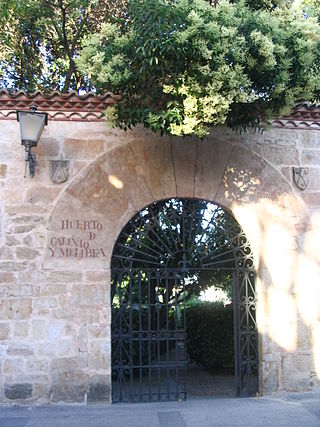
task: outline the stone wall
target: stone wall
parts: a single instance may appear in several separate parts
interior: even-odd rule
[[[253,248],[258,276],[258,318],[260,359],[260,393],[265,394],[280,390],[309,390],[320,386],[320,132],[312,130],[269,129],[262,134],[252,133],[237,134],[225,129],[215,130],[205,141],[162,138],[139,129],[125,133],[109,129],[101,122],[49,121],[36,150],[37,162],[35,178],[24,179],[24,150],[21,146],[17,121],[1,120],[0,127],[1,234],[0,239],[0,401],[17,403],[69,401],[73,402],[110,401],[110,262],[113,246],[122,228],[137,211],[154,201],[171,197],[194,197],[213,201],[232,212],[244,229]],[[64,183],[56,184],[51,181],[51,160],[69,160],[69,179]],[[293,167],[309,167],[310,185],[306,191],[299,190],[293,181]]]

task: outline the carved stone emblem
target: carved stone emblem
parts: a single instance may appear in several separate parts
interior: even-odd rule
[[[303,167],[305,168],[299,167],[293,167],[293,176],[294,182],[297,187],[302,190],[306,190],[308,187],[310,183],[309,170],[309,168]]]
[[[52,160],[51,163],[51,179],[54,183],[59,184],[61,184],[67,181],[69,177],[69,161],[67,160]]]

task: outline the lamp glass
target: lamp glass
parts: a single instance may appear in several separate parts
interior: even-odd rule
[[[21,136],[21,141],[31,141],[37,143],[39,140],[46,122],[46,114],[37,113],[20,111],[18,114],[20,124]]]

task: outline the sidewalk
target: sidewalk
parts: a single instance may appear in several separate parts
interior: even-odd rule
[[[257,398],[241,398],[191,399],[185,402],[179,402],[140,404],[88,405],[55,405],[43,407],[0,407],[0,427],[130,427],[226,427],[231,426],[260,427],[320,427],[320,391],[319,392],[298,393],[282,394]]]

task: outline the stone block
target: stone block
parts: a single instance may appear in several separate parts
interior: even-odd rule
[[[156,136],[149,140],[146,138],[136,141],[131,146],[136,158],[137,163],[141,169],[141,172],[144,176],[153,195],[155,200],[160,200],[165,198],[174,197],[176,194],[176,185],[172,159],[172,148],[169,138],[161,138]]]
[[[20,202],[22,204],[24,200],[24,194],[21,187],[21,183],[20,182],[20,187],[16,186],[13,185],[13,182],[9,189],[8,185],[4,187],[1,191],[1,199],[6,201],[6,203],[11,204],[15,204]],[[4,183],[5,181],[1,182]]]
[[[267,200],[270,207],[273,201],[277,201],[278,205],[284,204],[288,205],[288,200],[283,196],[292,193],[291,188],[287,181],[283,180],[280,174],[263,159],[243,147],[234,146],[231,153],[224,175],[218,189],[216,196],[216,202],[226,208],[232,208],[234,203],[238,205],[244,205],[249,203],[256,204],[258,200],[266,201],[262,204],[266,205]]]
[[[295,147],[274,145],[276,146],[269,146],[263,147],[262,152],[264,158],[275,165],[288,165],[297,166],[300,164],[298,155],[298,151]]]
[[[41,296],[57,296],[66,294],[68,292],[68,288],[67,285],[63,284],[46,284],[45,286],[41,288],[40,293]]]
[[[264,135],[258,135],[256,141],[258,144],[263,146],[263,147],[267,146],[282,147],[287,147],[291,146],[295,147],[297,144],[297,138],[296,134],[291,132],[291,134],[285,133],[279,134],[281,133],[276,132],[276,133],[271,130],[268,130],[270,131],[264,133]]]
[[[10,328],[10,324],[7,322],[1,322],[0,325],[0,341],[6,340],[9,336]]]
[[[14,233],[20,234],[29,232],[35,229],[36,225],[37,224],[29,224],[25,225],[18,225],[12,228],[11,231]]]
[[[53,401],[64,401],[83,402],[87,386],[87,381],[86,374],[82,370],[87,366],[87,362],[86,358],[72,357],[65,357],[52,360],[50,371],[51,369],[52,386],[50,391]]]
[[[320,379],[315,371],[312,371],[311,374],[311,389],[314,391],[320,391]]]
[[[4,394],[6,398],[11,400],[22,399],[26,399],[32,396],[33,391],[33,387],[32,384],[24,383],[20,384],[15,384],[9,385],[11,384],[5,384],[4,393]]]
[[[45,218],[42,216],[37,215],[33,214],[34,215],[20,215],[11,219],[11,221],[12,223],[25,224],[29,223],[34,224],[39,223],[43,223]]]
[[[37,204],[35,203],[45,204],[49,204],[53,202],[58,196],[62,190],[61,187],[32,187],[27,190],[26,197],[26,201],[30,203]]]
[[[315,208],[320,207],[320,191],[316,192],[306,192],[301,194],[301,196],[304,201],[310,209],[314,209]]]
[[[289,391],[300,391],[308,389],[311,387],[311,375],[312,355],[304,355],[303,359],[306,360],[301,361],[301,356],[297,353],[288,353],[282,357],[282,386],[284,390]]]
[[[89,164],[88,161],[82,160],[76,160],[74,161],[70,161],[70,164],[71,176],[75,176],[76,175]]]
[[[0,164],[0,179],[5,178],[7,174],[7,165],[5,164]]]
[[[310,131],[310,130],[306,132],[297,132],[297,135],[300,146],[305,148],[312,149],[320,149],[320,135],[318,131]]]
[[[22,343],[17,343],[9,343],[7,351],[8,356],[26,357],[33,356],[34,354],[33,348],[29,345]]]
[[[0,319],[6,320],[11,319],[20,320],[29,318],[32,312],[32,298],[25,299],[27,298],[22,298],[20,299],[16,299],[0,300]]]
[[[86,364],[85,359],[77,357],[63,357],[61,358],[57,358],[52,360],[51,363],[51,368],[52,373],[57,372],[69,372],[81,369],[86,367]]]
[[[0,265],[0,270],[5,271],[9,271],[16,272],[24,270],[31,266],[27,263],[29,262],[1,262]]]
[[[13,283],[16,282],[16,275],[12,272],[0,272],[0,282],[1,286],[3,284]]]
[[[64,339],[56,342],[56,353],[57,357],[65,357],[74,355],[76,353],[77,355],[79,350],[78,347],[69,339]]]
[[[89,403],[99,402],[103,402],[110,403],[111,401],[111,377],[108,375],[104,376],[100,375],[96,375],[89,378],[89,384],[88,388],[87,399]]]
[[[279,390],[279,366],[277,363],[271,362],[262,362],[261,365],[261,372],[260,376],[262,381],[261,382],[261,390],[262,394],[269,394],[275,392]]]
[[[109,338],[110,336],[110,327],[105,325],[97,324],[99,325],[94,324],[96,325],[88,325],[88,328],[89,338]]]
[[[62,319],[66,320],[75,319],[75,317],[80,320],[78,313],[78,310],[74,310],[70,304],[64,308],[60,308],[52,310],[51,313],[52,316],[57,319]]]
[[[107,271],[90,271],[86,272],[86,282],[90,282],[94,283],[98,282],[102,282],[106,283],[107,280],[109,276],[109,272]]]
[[[88,351],[87,332],[87,327],[83,326],[81,326],[79,332],[78,340],[79,350],[81,352],[86,352]]]
[[[174,169],[174,173],[176,185],[176,193],[178,197],[194,197],[195,193],[195,183],[197,155],[197,151],[198,143],[194,140],[189,138],[187,139],[182,139],[178,137],[173,137],[171,142],[172,150],[172,160]]]
[[[64,158],[69,159],[79,159],[94,158],[103,153],[104,149],[104,139],[99,139],[91,140],[79,138],[66,138],[63,144],[63,148]]]
[[[55,321],[56,320],[50,320],[52,321],[48,322],[47,329],[47,337],[49,341],[57,341],[62,339],[65,335],[65,327],[64,323]]]
[[[320,164],[320,150],[302,150],[301,157],[301,166],[319,166]]]
[[[107,299],[107,290],[105,285],[103,284],[99,285],[97,284],[95,285],[87,285],[82,287],[81,290],[81,305],[88,306],[93,306],[106,305]]]
[[[90,208],[97,214],[103,215],[105,224],[115,224],[124,212],[138,210],[151,203],[154,199],[142,171],[141,166],[138,165],[135,157],[129,146],[121,146],[114,149],[102,156],[95,162],[82,172],[81,176],[81,180],[75,180],[72,185],[68,187],[66,195],[71,195],[74,199],[78,199],[79,206],[83,203],[87,206],[87,201],[90,200]],[[108,209],[108,217],[104,215],[105,209]]]
[[[54,343],[42,343],[37,346],[36,345],[38,355],[41,357],[45,357],[52,358],[56,357],[56,351]]]
[[[29,326],[28,322],[23,321],[21,322],[15,322],[14,324],[14,328],[13,335],[16,337],[24,337],[24,338],[28,337]]]
[[[18,275],[19,282],[22,282],[36,284],[41,284],[45,283],[46,278],[46,274],[42,271],[27,271],[25,272],[19,272]]]
[[[281,173],[290,184],[292,184],[292,182],[293,172],[292,167],[281,167]]]
[[[49,361],[46,359],[27,359],[25,362],[25,369],[28,374],[33,375],[38,373],[47,374],[49,373]]]
[[[48,381],[45,383],[33,383],[33,397],[38,400],[39,403],[49,403],[49,396],[50,386]]]
[[[67,372],[58,375],[54,375],[52,383],[49,394],[53,402],[85,402],[85,394],[87,389],[86,384],[86,380],[85,375],[80,374],[76,375],[72,372]]]
[[[216,193],[228,161],[232,146],[225,141],[217,139],[216,141],[213,136],[212,138],[197,142],[198,146],[197,155],[196,173],[195,178],[195,194],[196,196],[207,200],[214,201]]]
[[[33,340],[41,340],[45,339],[47,330],[46,329],[46,321],[44,320],[33,320],[32,323],[32,327],[31,331]]]
[[[67,305],[70,301],[70,300],[69,296],[63,295],[59,295],[57,299],[58,299],[58,306],[64,308],[62,307],[66,307]]]
[[[23,284],[19,285],[20,284],[11,284],[9,285],[0,287],[0,296],[8,298],[13,297],[30,297],[36,294],[36,288],[35,288],[31,285],[27,285]]]
[[[312,353],[308,351],[302,352],[301,351],[297,354],[296,363],[296,364],[298,371],[304,373],[309,374],[312,370],[313,362],[313,358]]]
[[[7,375],[5,376],[12,375],[14,376],[24,374],[25,370],[24,369],[24,364],[25,364],[24,360],[21,360],[20,363],[17,363],[17,359],[16,358],[10,359],[5,359],[3,365],[3,374]]]
[[[38,145],[34,150],[38,158],[46,159],[50,159],[55,158],[59,155],[60,145],[60,140],[55,138],[47,137],[42,136],[40,141]]]
[[[93,339],[89,341],[89,359],[88,361],[90,369],[98,370],[99,369],[106,369],[110,367],[111,361],[111,350],[110,343],[105,340],[93,340]]]
[[[6,236],[5,244],[10,247],[13,246],[17,246],[21,244],[21,243],[16,237],[9,235]]]
[[[297,323],[297,348],[300,350],[307,351],[311,349],[312,347],[312,335],[310,327],[304,323],[304,322],[301,318]],[[297,297],[297,300],[299,300],[299,297]]]
[[[11,261],[13,260],[13,250],[9,247],[5,247],[7,246],[3,245],[1,246],[0,247],[0,257],[2,260],[6,260]]]
[[[320,187],[320,167],[309,167],[309,177],[310,181],[309,185],[307,189],[308,192],[313,191],[319,191]]]
[[[82,307],[77,311],[77,315],[79,322],[84,323],[99,323],[100,320],[99,313],[95,308],[86,308]]]
[[[35,298],[34,301],[34,307],[37,308],[52,308],[57,307],[57,303],[56,298],[52,297],[44,297],[40,298]]]
[[[49,271],[47,280],[51,283],[60,283],[65,284],[63,283],[81,282],[82,278],[82,273],[73,271],[68,272],[64,271],[57,271],[55,272],[50,272]]]
[[[49,376],[45,374],[39,373],[31,373],[27,372],[29,373],[17,375],[14,382],[22,383],[27,382],[32,382],[32,385],[34,382],[45,383],[43,382],[49,383]]]
[[[10,216],[14,216],[22,214],[23,215],[31,215],[36,214],[34,215],[47,214],[50,210],[50,206],[31,205],[27,203],[15,204],[11,204],[11,203],[6,206],[5,207],[5,213],[9,215]]]

